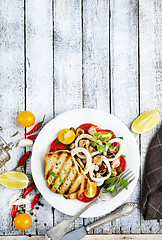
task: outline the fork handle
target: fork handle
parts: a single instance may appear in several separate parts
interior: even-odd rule
[[[87,231],[89,231],[108,222],[112,221],[118,218],[120,218],[124,216],[127,216],[133,213],[133,212],[136,208],[138,206],[134,203],[128,203],[119,208],[102,218],[96,221],[91,224],[89,224],[86,228]]]
[[[71,224],[83,213],[88,209],[95,204],[97,204],[100,200],[98,196],[97,198],[93,199],[89,204],[85,204],[87,205],[83,208],[70,219],[70,224]]]

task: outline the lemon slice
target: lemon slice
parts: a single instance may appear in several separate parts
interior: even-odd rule
[[[23,189],[27,187],[29,182],[29,180],[27,176],[26,175],[26,174],[20,172],[12,171],[8,171],[10,172],[6,172],[0,175],[0,184],[6,187],[14,189]]]
[[[145,112],[135,119],[133,123],[132,124],[131,129],[136,133],[145,133],[151,130],[159,123],[160,119],[160,114],[158,110],[153,109],[151,110],[150,110],[146,112]]]

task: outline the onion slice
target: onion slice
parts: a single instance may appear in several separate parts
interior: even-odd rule
[[[121,153],[122,154],[124,150],[124,141],[122,139],[118,138],[113,138],[115,139],[111,139],[109,142],[110,144],[111,142],[111,144],[116,142],[119,143],[119,149],[116,155],[115,156],[115,157],[109,159],[109,161],[112,161],[120,157]]]
[[[22,193],[19,193],[15,195],[10,199],[9,206],[10,208],[17,199],[18,199],[21,194]]]
[[[89,152],[84,148],[80,147],[77,147],[72,150],[71,151],[72,156],[75,156],[73,155],[77,154],[81,152],[84,153],[86,161],[86,164],[84,169],[84,173],[86,174],[90,171],[92,164],[92,158]]]
[[[75,148],[78,148],[79,142],[81,139],[85,138],[90,140],[91,141],[95,142],[95,140],[91,135],[87,134],[82,134],[78,136],[75,141]],[[76,155],[82,159],[85,159],[85,156],[80,154],[78,154]]]
[[[96,183],[100,182],[100,183],[104,181],[110,177],[111,175],[111,167],[109,162],[107,158],[103,156],[103,160],[106,165],[108,169],[109,174],[108,172],[107,176],[103,177],[99,177],[97,178],[93,176],[94,167],[95,163],[92,163],[92,166],[89,173],[91,180],[95,181]]]

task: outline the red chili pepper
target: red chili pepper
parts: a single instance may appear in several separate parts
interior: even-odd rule
[[[34,189],[35,189],[35,185],[33,184],[31,184],[25,191],[23,195],[23,199],[24,198]]]
[[[37,139],[35,138],[39,135],[37,134],[33,135],[31,135],[26,138],[28,139]]]
[[[11,213],[12,221],[11,226],[9,231],[9,233],[13,225],[14,219],[16,216],[18,209],[18,205],[13,205],[13,207]]]
[[[45,116],[44,114],[43,120],[34,126],[35,127],[28,132],[29,133],[23,134],[25,135],[29,135],[37,131],[42,125],[45,119],[46,114]]]
[[[31,209],[33,209],[39,200],[40,196],[40,194],[37,194],[34,198],[31,204]]]
[[[31,151],[29,151],[27,152],[23,155],[19,161],[19,162],[16,168],[14,169],[16,169],[24,164],[29,157],[31,153]]]

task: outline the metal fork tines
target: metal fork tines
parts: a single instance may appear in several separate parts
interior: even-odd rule
[[[121,174],[121,178],[125,180],[127,180],[128,184],[129,185],[135,178],[135,176],[133,172],[129,169],[128,169],[123,173]],[[117,194],[123,190],[124,190],[123,186],[121,186],[118,188],[118,192],[115,194]]]

